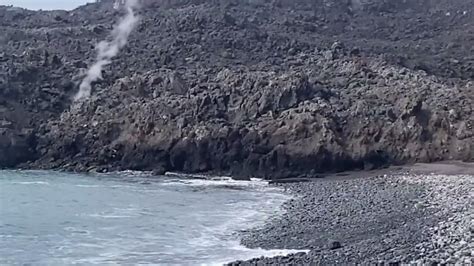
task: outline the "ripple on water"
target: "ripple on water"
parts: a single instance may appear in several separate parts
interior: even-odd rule
[[[0,264],[36,264],[49,265],[84,264],[88,265],[153,263],[158,264],[211,264],[262,256],[280,255],[294,251],[249,249],[241,247],[237,232],[260,225],[268,218],[281,212],[277,207],[290,198],[278,189],[269,187],[267,183],[261,180],[237,181],[224,177],[201,179],[181,179],[176,176],[157,178],[150,178],[143,174],[131,172],[124,174],[86,175],[39,171],[31,172],[0,172],[0,185],[4,188],[0,194],[0,202],[10,202],[0,209],[0,222],[3,233],[0,237]]]

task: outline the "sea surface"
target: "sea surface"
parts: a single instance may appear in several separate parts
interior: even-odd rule
[[[131,265],[142,264],[165,265],[217,265],[239,259],[286,254],[296,251],[248,249],[240,245],[238,232],[263,224],[265,220],[281,213],[281,204],[289,198],[278,188],[270,187],[264,181],[233,181],[227,178],[199,179],[186,178],[180,175],[152,177],[144,173],[127,172],[121,173],[88,175],[46,171],[0,171],[0,265]]]

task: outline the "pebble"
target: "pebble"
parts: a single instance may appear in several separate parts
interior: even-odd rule
[[[472,228],[471,220],[472,210],[468,207],[470,203],[468,195],[470,191],[474,191],[474,176],[464,175],[457,176],[398,174],[383,177],[348,180],[284,184],[285,189],[296,196],[290,203],[285,205],[285,214],[277,219],[273,219],[266,227],[247,231],[243,236],[242,243],[250,247],[259,247],[267,249],[291,248],[297,249],[310,247],[311,251],[307,254],[289,255],[294,258],[293,264],[339,265],[356,264],[367,265],[381,263],[385,265],[394,264],[429,265],[443,263],[460,265],[470,260],[474,255],[471,232]],[[256,263],[269,264],[278,263],[278,258],[262,258]],[[423,206],[416,208],[410,202],[424,202]],[[388,179],[392,182],[382,182]]]

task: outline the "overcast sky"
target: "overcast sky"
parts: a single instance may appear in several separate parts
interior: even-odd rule
[[[0,5],[12,5],[25,8],[36,10],[41,9],[45,10],[58,9],[65,9],[69,10],[77,7],[88,2],[93,2],[93,0],[0,0]]]

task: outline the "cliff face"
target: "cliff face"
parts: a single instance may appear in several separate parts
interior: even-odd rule
[[[71,11],[36,12],[0,7],[0,133],[0,167],[22,166],[79,170],[105,170],[124,169],[198,172],[213,171],[245,176],[281,177],[351,169],[370,169],[388,164],[449,159],[474,160],[473,108],[474,50],[473,1],[397,1],[230,1],[144,1],[140,11],[141,21],[124,49],[103,72],[104,79],[96,83],[90,100],[71,106],[71,100],[87,67],[95,58],[94,44],[106,38],[121,11],[113,9],[113,1],[103,1]]]

